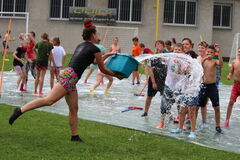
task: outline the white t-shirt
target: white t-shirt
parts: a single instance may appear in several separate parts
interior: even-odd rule
[[[56,64],[56,67],[62,67],[63,64],[62,63],[63,58],[66,54],[66,53],[63,47],[61,46],[54,46],[54,49],[53,47],[52,52],[55,64]],[[54,62],[51,62],[51,66],[54,66],[53,63]]]

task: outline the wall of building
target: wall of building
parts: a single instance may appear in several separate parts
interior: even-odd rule
[[[50,6],[50,0],[27,0],[27,10],[30,14],[29,25],[29,31],[35,31],[37,36],[36,39],[38,42],[42,33],[45,32],[49,33],[50,37],[57,36],[61,37],[61,42],[64,47],[68,53],[73,53],[76,45],[82,42],[82,38],[81,35],[83,27],[83,22],[77,22],[58,20],[50,20],[49,16]],[[155,10],[157,9],[153,8],[154,3],[155,5],[155,0],[147,0],[149,1],[144,1],[143,10],[144,15],[142,16],[143,20],[141,24],[118,23],[113,26],[120,27],[131,27],[138,28],[139,37],[140,41],[150,48],[154,48],[155,34]],[[120,35],[120,33],[127,34],[123,39],[124,43],[122,43],[125,48],[125,44],[129,46],[125,49],[125,52],[131,52],[133,34],[128,34],[133,30],[125,29],[127,30],[121,29],[118,32],[117,30],[115,35],[108,35],[108,39],[112,38],[113,36]],[[25,32],[25,20],[18,20],[14,19],[12,27],[12,36],[18,37],[19,33]],[[108,0],[103,0],[99,1],[93,0],[87,0],[87,6],[94,8],[108,8]],[[1,28],[0,34],[4,35],[7,28],[7,23],[8,19],[1,19],[0,25],[2,29]],[[10,43],[11,48],[10,49],[12,52],[20,43],[19,39],[15,41]],[[107,24],[99,23],[94,23],[97,25],[103,26]],[[100,36],[103,37],[104,32],[102,32]]]
[[[177,26],[171,26],[163,24],[164,0],[161,0],[160,12],[159,39],[166,40],[175,37],[178,43],[185,37],[191,38],[195,44],[195,51],[200,40],[200,35],[209,43],[216,42],[222,44],[223,56],[228,57],[229,55],[234,34],[239,31],[240,18],[240,14],[237,8],[240,8],[240,0],[214,0],[220,2],[227,2],[233,4],[233,22],[232,29],[212,29],[213,9],[213,3],[210,3],[209,0],[198,0],[198,9],[197,24],[195,27]],[[27,11],[30,12],[29,31],[35,31],[37,35],[37,41],[40,41],[40,35],[44,32],[49,32],[50,37],[59,36],[61,39],[62,44],[68,53],[73,53],[76,46],[82,42],[81,31],[82,33],[83,26],[82,22],[77,22],[58,20],[50,20],[49,16],[50,8],[50,0],[27,0]],[[134,27],[138,28],[140,42],[145,43],[146,47],[154,49],[155,35],[155,22],[156,8],[153,7],[157,0],[144,0],[142,20],[142,24],[118,23],[114,26],[123,27]],[[133,34],[128,34],[128,33],[132,31],[127,29],[126,30],[122,29],[116,32],[116,35],[123,33],[127,34],[123,39],[124,43],[120,41],[124,48],[127,45],[125,52],[131,52],[131,47],[132,43],[131,41]],[[12,36],[18,37],[18,34],[25,31],[25,20],[18,20],[14,19],[12,27]],[[98,8],[108,8],[108,0],[87,0],[87,7]],[[3,36],[7,28],[7,19],[1,19],[0,24],[1,28],[0,33]],[[12,51],[21,43],[19,40],[10,43],[11,51]],[[112,38],[113,34],[109,32],[108,38]],[[104,26],[105,24],[96,23],[94,24]],[[102,32],[100,37],[103,37],[104,32]]]
[[[240,5],[240,1],[238,0],[215,0],[215,2],[223,3],[232,4],[233,8],[232,13],[232,28],[230,29],[213,29],[213,43],[218,43],[222,45],[221,51],[222,49],[222,55],[225,57],[230,57],[231,53],[231,51],[234,35],[239,32],[240,32],[240,9],[239,11]]]
[[[163,12],[161,12],[160,21],[159,34],[160,39],[165,39],[163,40],[174,38],[172,37],[176,38],[177,42],[181,42],[183,38],[187,37],[191,39],[195,45],[194,49],[196,52],[197,48],[197,45],[200,41],[200,35],[202,36],[205,41],[210,42],[212,41],[212,18],[213,18],[212,14],[212,10],[213,6],[212,3],[209,3],[209,0],[202,0],[198,1],[198,6],[197,25],[193,27],[181,26],[167,25],[163,24]],[[164,9],[164,1],[162,1],[161,7],[161,11],[165,10]]]

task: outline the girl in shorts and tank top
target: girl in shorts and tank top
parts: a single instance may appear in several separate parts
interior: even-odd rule
[[[114,76],[122,80],[124,77],[116,74],[108,69],[104,66],[103,61],[109,56],[113,54],[109,53],[102,56],[99,49],[93,44],[99,40],[98,33],[95,27],[92,23],[90,19],[85,19],[85,28],[82,35],[84,42],[77,46],[70,62],[67,68],[63,70],[60,74],[58,82],[50,92],[47,97],[41,98],[36,99],[28,103],[20,108],[15,108],[12,114],[9,119],[9,124],[13,124],[16,119],[24,113],[31,110],[45,106],[49,106],[53,104],[65,96],[65,99],[69,107],[69,123],[71,130],[72,138],[71,136],[71,141],[83,142],[83,140],[79,137],[78,132],[78,93],[76,87],[76,85],[85,70],[89,65],[93,63],[97,63],[99,67],[102,72],[109,75]]]
[[[18,91],[19,89],[20,83],[22,86],[25,85],[26,81],[26,73],[24,65],[24,61],[26,50],[28,46],[28,41],[24,40],[21,45],[21,46],[17,48],[15,52],[13,53],[14,61],[13,59],[13,64],[15,72],[19,75],[19,77],[17,81],[16,91]],[[22,87],[20,90],[20,91],[25,91]]]

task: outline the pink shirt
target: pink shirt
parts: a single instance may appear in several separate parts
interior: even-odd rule
[[[111,51],[114,52],[119,52],[120,51],[120,47],[117,45],[118,46],[112,45],[111,47]]]

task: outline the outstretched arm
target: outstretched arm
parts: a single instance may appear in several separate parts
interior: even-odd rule
[[[230,80],[232,78],[234,71],[234,60],[231,65],[231,69],[230,72],[227,77],[227,80]]]
[[[219,54],[219,58],[220,59],[216,60],[216,65],[220,66],[221,68],[223,65],[223,59],[220,53]]]
[[[96,53],[95,56],[95,58],[99,68],[101,71],[102,72],[105,74],[116,77],[119,79],[123,79],[125,77],[117,74],[116,74],[105,67],[104,62],[104,60],[101,53]]]

